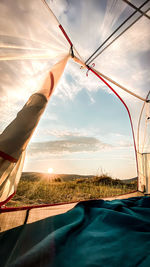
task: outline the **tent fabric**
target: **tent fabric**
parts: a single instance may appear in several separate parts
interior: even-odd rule
[[[23,108],[18,114],[16,118],[7,127],[0,136],[0,174],[1,178],[0,185],[0,201],[1,205],[15,193],[22,171],[25,155],[25,151],[31,137],[37,125],[41,115],[44,111],[49,97],[50,86],[53,92],[54,90],[67,62],[70,46],[66,38],[62,33],[59,27],[59,23],[53,13],[45,5],[41,0],[35,1],[35,0],[23,2],[17,0],[12,5],[12,1],[8,0],[9,1],[1,1],[0,6],[1,11],[0,26],[0,33],[1,39],[0,43],[1,53],[0,59],[1,85],[1,92],[5,91],[5,94],[11,95],[11,91],[15,90],[17,99],[22,99],[22,94],[24,97],[26,90],[28,93],[28,98],[32,94]],[[42,87],[42,85],[45,75],[51,69],[50,78],[49,74]],[[49,86],[53,79],[54,85]]]
[[[140,191],[145,191],[148,195],[150,191],[150,178],[149,180],[150,174],[150,153],[138,153],[138,158],[139,174],[139,187]],[[145,186],[145,188],[141,188],[144,186]]]
[[[6,213],[0,213],[0,231],[3,232],[7,230],[11,229],[24,224],[26,216],[26,210],[21,210],[21,211]]]
[[[2,50],[2,54],[0,60],[3,61],[22,60],[41,59],[52,60],[48,63],[52,65],[51,66],[57,62],[64,57],[67,53],[70,47],[70,46],[61,32],[59,28],[59,22],[51,11],[47,9],[43,2],[45,1],[38,0],[24,1],[26,2],[16,0],[13,4],[11,0],[1,1],[0,6],[1,10],[0,27],[1,41],[0,46]],[[11,63],[8,62],[8,69]],[[6,14],[7,16],[7,25],[6,22]]]
[[[6,114],[3,129],[9,124],[13,117],[8,116],[9,106],[11,103],[12,99],[16,101],[20,101],[25,104],[30,96],[41,88],[46,73],[57,63],[63,59],[68,55],[70,49],[70,45],[60,30],[58,21],[52,12],[48,10],[42,1],[40,0],[23,1],[17,0],[13,2],[10,0],[0,1],[0,8],[1,12],[0,21],[0,82],[1,86],[0,95],[0,112],[5,115]],[[3,104],[3,95],[4,91],[8,101],[8,107],[4,109]]]
[[[16,164],[11,164],[13,163],[9,162],[3,158],[1,158],[1,167],[2,165],[1,172],[0,191],[0,204],[1,206],[13,196],[14,196],[15,193],[21,176],[24,162],[25,156],[25,151],[23,151]]]
[[[77,203],[71,203],[73,204],[67,203],[63,205],[49,206],[49,205],[46,207],[35,207],[37,208],[29,207],[31,208],[24,210],[12,211],[2,212],[5,210],[1,210],[0,217],[0,232],[3,232],[10,229],[23,225],[25,222],[25,220],[27,224],[35,222],[49,217],[52,216],[64,213],[73,208]]]
[[[76,207],[64,214],[52,217],[30,224],[21,226],[5,232],[1,233],[0,238],[1,249],[0,251],[1,265],[4,266],[53,266],[75,266],[79,267],[90,266],[137,266],[146,267],[150,265],[150,197],[139,197],[121,200],[105,201],[101,200],[80,202]]]
[[[0,22],[0,34],[1,38],[0,45],[1,50],[0,63],[1,91],[11,96],[11,92],[15,90],[16,98],[25,100],[31,94],[40,100],[40,95],[32,94],[39,90],[46,72],[51,69],[54,65],[67,57],[71,45],[76,56],[79,57],[79,52],[86,61],[99,45],[105,43],[104,47],[105,51],[99,50],[94,61],[97,70],[131,91],[133,96],[131,97],[116,85],[114,89],[127,105],[131,115],[136,141],[135,149],[137,153],[136,158],[141,153],[149,153],[150,145],[149,137],[150,125],[148,118],[150,113],[149,91],[148,78],[148,65],[147,60],[142,60],[143,57],[147,57],[149,49],[149,1],[141,1],[142,8],[142,12],[146,12],[147,17],[136,10],[125,1],[102,1],[94,6],[92,1],[79,1],[77,21],[72,20],[72,12],[76,11],[75,1],[71,1],[70,9],[64,11],[66,15],[62,16],[60,11],[62,7],[60,3],[51,3],[51,1],[41,0],[21,1],[17,0],[12,4],[11,0],[3,0],[0,4],[1,13]],[[23,157],[20,151],[25,151],[23,144],[18,147],[14,141],[17,150],[10,151],[12,148],[12,143],[7,143],[3,140],[0,144],[2,153],[8,155],[13,161],[0,159],[2,167],[1,173],[2,177],[0,188],[2,202],[14,192],[18,183],[12,188],[12,182],[15,179],[10,175],[10,179],[6,179],[11,172],[14,176],[16,166],[15,161],[19,160],[23,163]],[[148,177],[145,176],[140,183],[140,190],[148,185],[143,181],[150,180],[148,171]],[[138,165],[139,159],[137,159],[137,166],[138,176],[141,177]],[[148,101],[143,110],[143,98]],[[87,13],[90,9],[95,12],[90,13],[90,21]],[[17,181],[18,181],[22,170],[20,166]],[[27,139],[29,141],[34,125],[32,125],[32,129]],[[4,131],[7,141],[8,141],[6,130]],[[135,94],[142,98],[136,99]],[[14,88],[12,88],[12,80],[14,84]],[[60,23],[56,17],[59,17]],[[88,6],[87,10],[84,5]],[[115,35],[111,36],[114,31]],[[76,30],[80,27],[80,31]],[[109,38],[109,42],[105,41]],[[25,97],[26,90],[28,92]],[[49,82],[49,77],[46,82]],[[25,139],[24,146],[26,147]],[[149,189],[146,190],[149,194]],[[43,109],[45,104],[43,102]],[[109,46],[112,41],[113,43]]]
[[[94,62],[98,71],[109,77],[122,85],[126,86],[130,91],[146,99],[149,93],[148,78],[148,68],[147,61],[142,60],[147,52],[148,54],[150,38],[149,33],[150,20],[144,17],[143,17],[138,21],[127,31],[120,37],[107,49],[99,56],[94,60]],[[121,89],[116,86],[114,88],[119,95],[123,98],[127,105],[130,110],[134,126],[135,135],[137,135],[138,129],[138,122],[141,110],[142,110],[143,102],[127,94]],[[140,133],[141,137],[139,139],[143,141],[143,125],[145,129],[145,125],[141,122],[141,126]],[[139,152],[141,152],[143,142],[139,146]],[[148,109],[150,109],[150,104],[147,102]],[[142,38],[141,36],[140,32],[143,32]],[[145,151],[150,148],[145,147]],[[143,119],[145,123],[145,115]]]
[[[21,176],[25,155],[25,151],[31,137],[45,109],[50,96],[55,88],[64,70],[66,64],[69,58],[69,55],[62,60],[56,64],[55,64],[46,78],[41,89],[36,93],[31,96],[28,101],[16,117],[0,136],[0,152],[2,152],[0,155],[0,168],[1,166],[0,172],[1,176],[0,187],[0,202],[2,203],[8,199],[16,190]],[[7,158],[7,155],[17,160],[17,164],[13,163]],[[2,155],[5,153],[6,157]]]

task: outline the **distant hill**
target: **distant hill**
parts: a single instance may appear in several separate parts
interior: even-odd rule
[[[62,181],[70,181],[81,180],[83,181],[87,179],[92,179],[90,180],[96,179],[97,181],[98,177],[97,176],[91,175],[86,175],[68,174],[51,174],[47,173],[31,172],[23,172],[22,175],[21,179],[26,179],[30,181],[35,181],[44,180],[53,181],[57,180],[56,181],[60,179]],[[109,179],[109,183],[111,182],[115,183],[116,180],[117,182],[118,183],[123,183],[128,184],[136,182],[137,178],[137,177],[129,179],[122,179],[124,180],[118,179],[111,179],[113,178],[106,176],[108,175],[102,175],[98,178],[102,181],[103,179],[103,182],[107,180],[108,181]]]
[[[122,182],[127,183],[136,182],[138,177],[136,177],[134,178],[126,179],[122,180]]]
[[[23,179],[27,179],[34,181],[42,179],[46,179],[50,181],[50,180],[54,180],[59,178],[63,181],[72,181],[78,179],[86,179],[93,178],[96,176],[90,175],[85,175],[69,174],[52,174],[46,173],[30,172],[23,172],[21,178]]]

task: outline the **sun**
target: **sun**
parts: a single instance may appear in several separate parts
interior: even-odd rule
[[[48,173],[52,174],[54,170],[52,169],[54,168],[49,168],[48,171]]]

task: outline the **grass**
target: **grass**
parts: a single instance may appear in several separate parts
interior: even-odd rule
[[[137,181],[135,180],[125,183],[122,181],[117,179],[115,180],[110,177],[106,175],[102,175],[98,177],[84,178],[77,179],[71,178],[73,179],[65,181],[61,178],[59,176],[51,181],[48,179],[41,178],[41,174],[36,174],[36,177],[32,176],[33,175],[28,176],[24,175],[21,179],[18,187],[16,195],[12,199],[12,200],[8,202],[7,206],[18,206],[29,205],[54,203],[79,201],[83,200],[103,198],[128,193],[134,190],[136,190],[137,186]]]

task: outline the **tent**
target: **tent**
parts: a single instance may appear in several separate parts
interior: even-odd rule
[[[68,60],[73,60],[80,66],[82,72],[92,73],[120,100],[128,115],[132,132],[138,180],[138,190],[134,196],[150,193],[150,95],[148,75],[149,60],[149,25],[150,14],[149,9],[150,1],[129,1],[125,0],[119,1],[114,0],[108,1],[79,1],[76,5],[74,1],[49,1],[43,0],[19,1],[4,0],[0,4],[1,15],[0,19],[1,53],[0,61],[1,79],[1,92],[9,92],[10,96],[13,90],[12,82],[15,86],[16,96],[19,90],[26,100],[26,88],[30,88],[30,98],[15,118],[0,135],[0,199],[3,223],[8,220],[8,213],[16,217],[18,211],[21,223],[15,225],[26,224],[31,208],[19,209],[11,209],[3,207],[15,194],[21,175],[27,146],[53,91],[63,72]],[[128,201],[114,202],[113,207],[130,207],[136,203],[137,210],[142,205],[148,220],[149,214],[147,210],[149,197]],[[88,204],[78,205],[73,212],[81,214],[86,210],[98,209],[102,205],[104,209],[114,210],[109,204]],[[72,208],[75,204],[67,204],[60,213]],[[10,260],[15,261],[15,253],[5,264],[9,266]],[[30,253],[26,255],[27,261],[25,266],[29,266]],[[146,236],[145,258],[147,254],[148,240]],[[147,219],[140,218],[146,226],[148,231]],[[51,208],[51,215],[59,214],[59,206],[57,211],[53,213]],[[56,218],[55,228],[59,229],[59,223]],[[17,264],[23,267],[22,257]],[[32,256],[39,251],[36,246],[36,250],[31,252]],[[71,18],[76,11],[76,22]],[[12,227],[1,228],[3,232]],[[60,13],[65,6],[64,16]],[[142,266],[147,266],[148,258],[145,262]],[[53,263],[57,267],[61,261]],[[62,221],[67,217],[60,216]],[[12,237],[14,232],[9,232]],[[139,259],[136,264],[141,264]],[[14,235],[19,234],[20,229]],[[87,11],[91,10],[90,15]],[[68,224],[71,223],[68,218]],[[98,23],[99,27],[95,27]]]
[[[94,38],[98,37],[102,44],[95,50],[91,46],[96,43],[92,40],[82,48],[82,43],[85,38],[78,38],[78,34],[73,31],[74,22],[68,26],[64,19],[68,33],[60,23],[50,8],[57,13],[57,7],[63,4],[40,1],[23,2],[17,1],[12,5],[11,1],[1,2],[1,10],[3,15],[1,17],[1,48],[2,52],[1,61],[1,92],[12,90],[12,80],[14,81],[16,92],[32,86],[32,92],[37,92],[44,95],[49,94],[46,90],[51,90],[44,85],[45,92],[38,92],[38,88],[41,86],[45,73],[52,68],[50,77],[51,81],[51,88],[55,87],[58,79],[53,72],[53,65],[59,73],[58,77],[62,75],[67,59],[74,57],[76,62],[99,78],[119,99],[126,110],[128,114],[131,126],[137,167],[138,181],[138,190],[146,193],[150,193],[150,156],[149,151],[150,147],[149,136],[149,98],[150,93],[148,85],[147,72],[147,60],[142,64],[140,60],[143,53],[148,55],[149,43],[149,33],[148,29],[149,23],[149,1],[142,2],[141,5],[136,6],[132,3],[127,1],[111,1],[104,7],[104,3],[98,4],[99,10],[95,15],[99,16],[100,32],[94,34]],[[25,155],[26,148],[39,119],[45,108],[46,102],[42,103],[38,95],[34,95],[29,100],[17,117],[3,132],[0,137],[1,175],[1,193],[0,200],[1,204],[5,203],[15,192],[19,181]],[[41,104],[38,113],[29,115],[31,110],[30,106],[36,109],[39,101]],[[85,2],[76,6],[83,5],[81,14],[84,19],[87,14],[84,6]],[[29,77],[34,76],[34,85],[30,84]],[[137,29],[144,29],[143,35],[137,33]],[[27,126],[26,121],[30,115],[31,122]],[[81,28],[84,29],[82,20],[80,18]],[[86,34],[91,31],[92,23]],[[89,0],[88,4],[92,9],[92,5]],[[76,7],[70,1],[70,6]],[[137,52],[134,49],[138,43]],[[102,14],[104,8],[106,14]],[[22,15],[22,23],[19,22]],[[111,58],[111,64],[109,64],[109,58]],[[6,16],[8,18],[5,26]],[[93,68],[95,63],[97,69]],[[68,12],[68,17],[72,15]],[[140,73],[143,78],[139,78]],[[24,70],[28,69],[28,73]],[[31,100],[36,97],[37,99]]]

